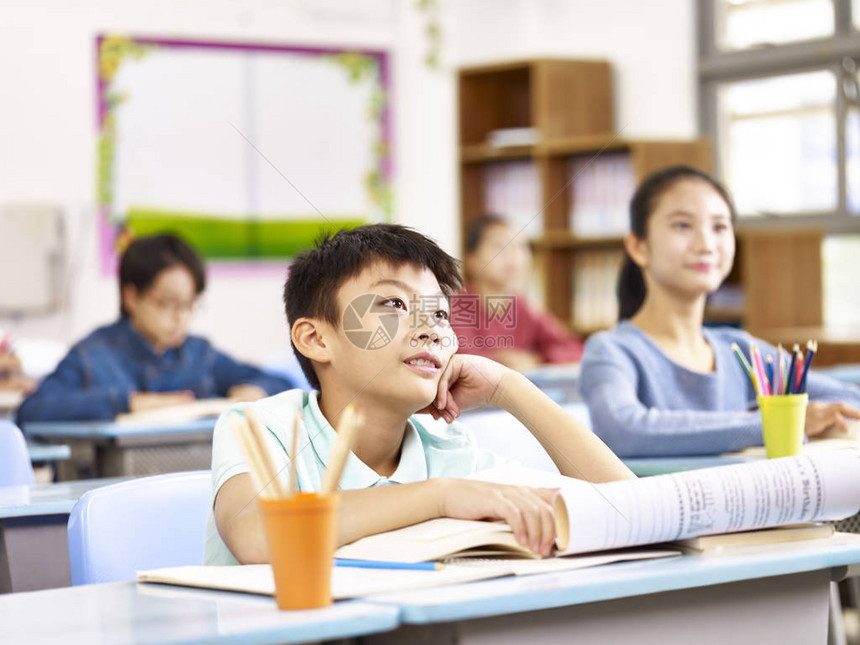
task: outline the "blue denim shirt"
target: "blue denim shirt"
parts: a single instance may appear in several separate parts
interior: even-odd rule
[[[218,351],[203,337],[189,336],[181,346],[159,355],[131,325],[126,317],[98,329],[76,344],[58,366],[20,406],[17,415],[18,425],[36,421],[98,419],[110,419],[129,410],[129,395],[133,392],[159,392],[189,390],[198,398],[226,396],[229,389],[238,384],[255,384],[271,395],[295,387],[289,380],[270,375],[251,365],[240,363]]]

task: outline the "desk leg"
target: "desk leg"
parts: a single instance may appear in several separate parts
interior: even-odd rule
[[[805,645],[823,645],[827,642],[830,587],[829,569],[811,572],[646,595],[558,608],[441,624],[406,625],[393,632],[366,637],[362,642],[383,645],[409,642],[424,645],[520,645],[524,643],[539,643],[543,645],[584,645],[596,643],[634,643],[638,645],[707,645],[779,643]]]
[[[0,520],[0,594],[5,593],[46,589],[71,586],[67,531],[68,514],[60,514],[37,517],[7,518]]]

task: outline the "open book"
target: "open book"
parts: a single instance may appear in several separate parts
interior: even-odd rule
[[[180,423],[210,417],[217,417],[231,406],[236,404],[237,400],[225,398],[210,398],[196,400],[189,403],[120,414],[114,419],[118,423],[129,424],[142,423],[140,424]]]
[[[341,567],[332,567],[332,597],[336,600],[431,587],[516,575],[524,575],[599,566],[613,562],[677,556],[682,552],[673,549],[620,550],[606,554],[590,554],[569,558],[554,558],[543,560],[478,559],[465,561],[449,561],[439,570],[380,569]],[[236,566],[183,566],[141,571],[137,575],[138,582],[158,583],[268,595],[275,595],[275,585],[271,565],[264,564]]]
[[[557,534],[556,555],[580,554],[682,540],[707,535],[742,532],[800,523],[837,520],[856,514],[860,508],[860,452],[848,449],[819,454],[739,464],[624,481],[596,484],[531,470],[505,467],[479,473],[476,478],[497,482],[561,488],[555,511]],[[506,523],[439,519],[360,539],[337,550],[336,556],[342,558],[412,562],[468,556],[484,557],[491,553],[538,557],[517,543]],[[773,541],[783,541],[777,534]]]

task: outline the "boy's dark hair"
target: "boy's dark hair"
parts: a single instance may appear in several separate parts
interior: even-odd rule
[[[704,181],[717,191],[729,207],[732,223],[737,219],[733,202],[726,188],[719,182],[703,171],[689,166],[679,165],[656,171],[644,179],[631,199],[630,208],[630,231],[640,239],[646,239],[648,222],[658,199],[669,189],[680,181],[692,179]],[[642,271],[626,252],[618,281],[617,292],[620,320],[629,319],[639,310],[644,302],[647,290]]]
[[[195,282],[195,291],[198,295],[204,291],[206,283],[205,267],[199,255],[183,240],[174,234],[161,234],[134,239],[123,253],[120,263],[119,276],[120,293],[126,285],[133,285],[141,293],[148,289],[161,271],[176,266],[183,266],[189,270]],[[120,297],[121,316],[129,316],[124,306]]]
[[[336,234],[326,233],[317,240],[315,247],[300,254],[291,263],[283,294],[286,315],[289,327],[301,317],[319,318],[335,326],[340,324],[337,299],[338,292],[343,283],[358,274],[373,262],[388,262],[395,266],[412,264],[429,269],[434,275],[443,293],[448,297],[463,288],[457,261],[446,253],[431,239],[408,227],[392,224],[371,224],[348,230],[340,230]],[[310,360],[299,352],[291,341],[294,352],[307,379],[314,388],[319,389],[320,385]]]

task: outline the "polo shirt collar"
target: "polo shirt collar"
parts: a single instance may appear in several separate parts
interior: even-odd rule
[[[391,483],[409,483],[426,480],[428,472],[421,437],[410,419],[407,423],[401,450],[401,456],[396,471],[388,478],[381,476],[363,462],[352,452],[348,455],[340,483],[340,489],[361,489]],[[321,412],[318,401],[318,392],[314,391],[308,397],[308,411],[311,423],[306,422],[312,447],[319,462],[327,466],[337,434]]]

